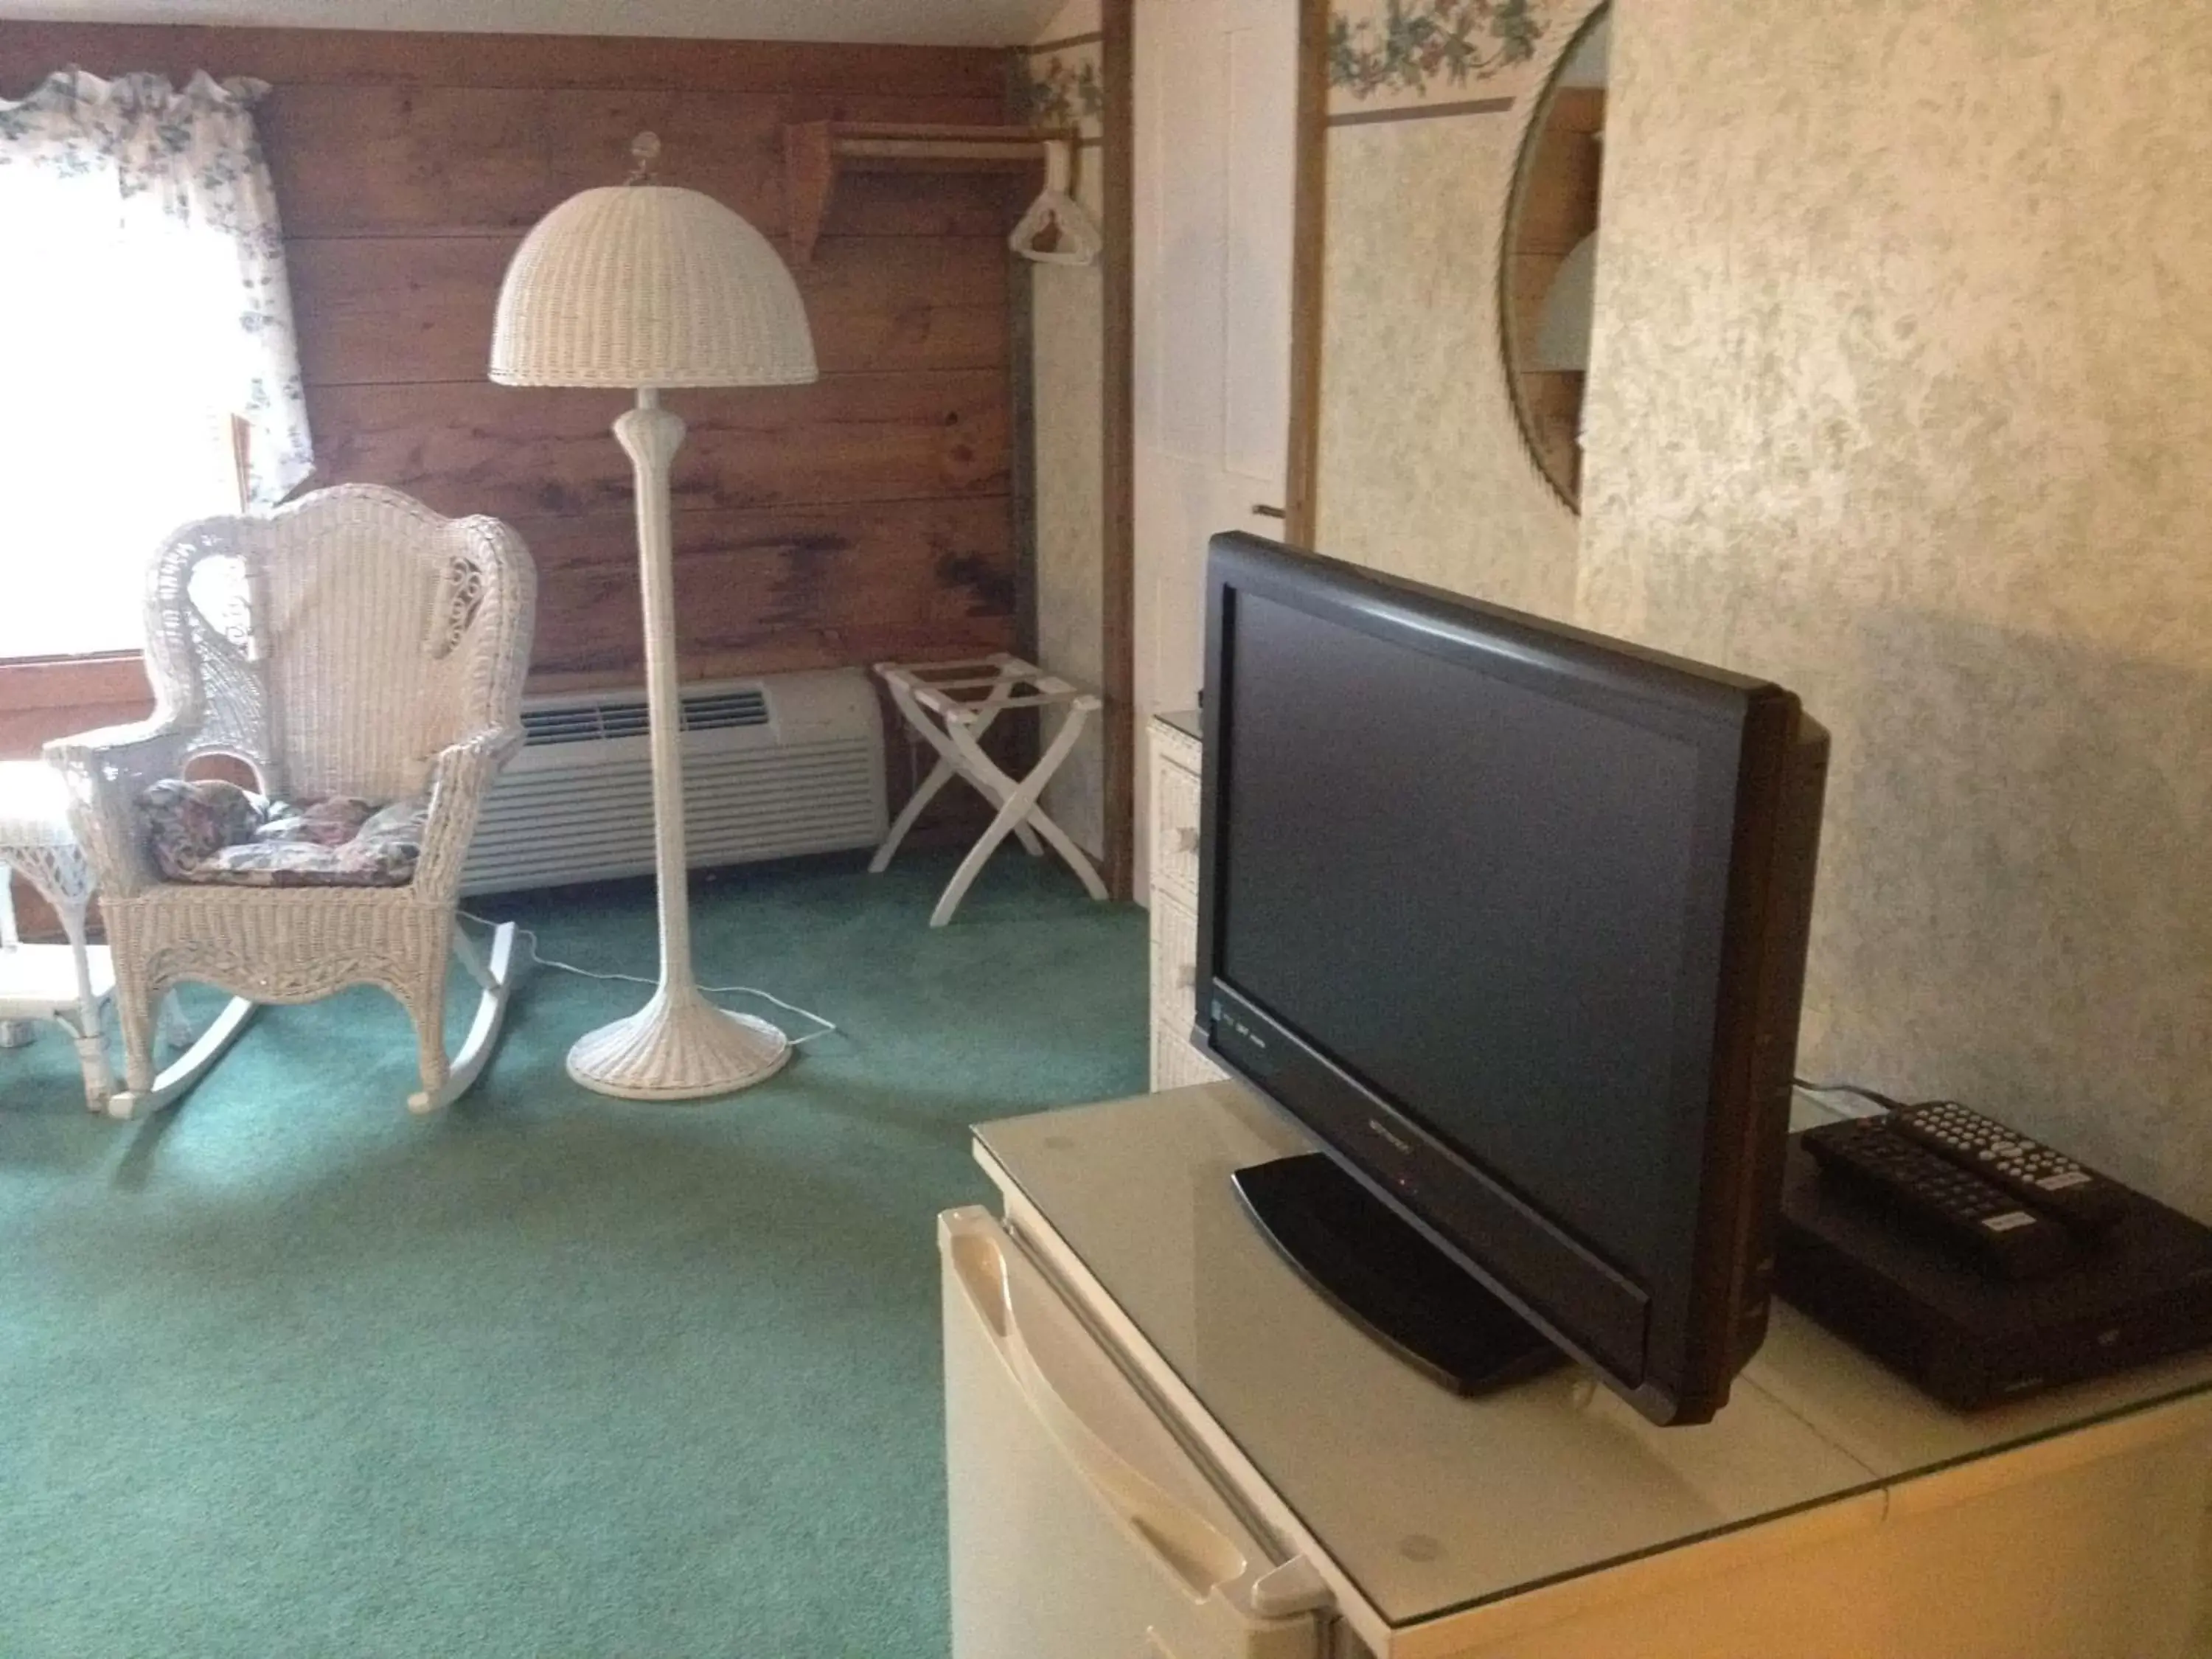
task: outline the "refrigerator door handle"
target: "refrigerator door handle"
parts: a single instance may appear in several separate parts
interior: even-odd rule
[[[1197,1602],[1244,1577],[1252,1566],[1267,1572],[1267,1563],[1249,1563],[1236,1542],[1176,1500],[1123,1457],[1066,1400],[1037,1362],[1020,1328],[1008,1263],[994,1229],[990,1232],[961,1230],[948,1240],[957,1280],[1035,1414],[1063,1453],[1123,1527]]]
[[[1334,1593],[1308,1557],[1301,1553],[1253,1581],[1249,1597],[1254,1612],[1266,1617],[1284,1618],[1304,1613],[1325,1611],[1334,1605]]]

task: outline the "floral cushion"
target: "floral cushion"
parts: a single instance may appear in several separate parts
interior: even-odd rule
[[[234,842],[250,840],[265,817],[266,801],[227,781],[165,779],[143,789],[137,801],[146,829],[149,853],[165,878],[179,878],[179,872]]]
[[[356,797],[327,796],[291,803],[274,801],[222,780],[171,780],[151,785],[138,796],[150,854],[165,879],[185,883],[255,886],[399,886],[411,882],[419,857],[428,799],[411,798],[380,805]]]

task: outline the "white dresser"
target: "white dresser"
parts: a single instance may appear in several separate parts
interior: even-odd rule
[[[1151,764],[1150,814],[1151,1037],[1150,1084],[1155,1091],[1219,1079],[1225,1074],[1190,1042],[1195,966],[1201,754],[1197,714],[1157,715],[1150,723]]]
[[[1004,1218],[971,1208],[942,1217],[955,1659],[2178,1659],[2206,1652],[2202,1548],[2212,1441],[2212,1354],[2191,1357],[1966,1417],[1939,1407],[1785,1306],[1714,1424],[1661,1430],[1571,1370],[1474,1400],[1455,1397],[1377,1346],[1307,1287],[1256,1231],[1231,1192],[1231,1171],[1307,1146],[1241,1085],[1227,1082],[981,1126],[976,1156],[1003,1195]]]

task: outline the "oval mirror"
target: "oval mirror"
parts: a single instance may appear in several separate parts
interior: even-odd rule
[[[1521,432],[1544,476],[1570,508],[1579,508],[1582,465],[1581,422],[1591,330],[1611,8],[1607,3],[1591,12],[1565,52],[1525,133],[1516,166],[1500,273],[1504,357]]]

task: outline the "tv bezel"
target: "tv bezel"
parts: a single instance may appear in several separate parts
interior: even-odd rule
[[[1303,1127],[1336,1163],[1545,1334],[1656,1423],[1705,1422],[1727,1401],[1729,1382],[1763,1335],[1811,878],[1784,871],[1802,744],[1826,738],[1781,687],[1235,532],[1213,537],[1208,556],[1194,1042],[1205,1052]],[[1359,1078],[1220,972],[1223,784],[1235,763],[1232,733],[1224,732],[1233,679],[1231,610],[1245,593],[1586,704],[1636,712],[1694,741],[1714,764],[1704,785],[1725,790],[1729,854],[1717,953],[1709,953],[1711,1055],[1698,1097],[1677,1099],[1666,1168],[1694,1173],[1694,1214],[1670,1261],[1638,1282]],[[1817,772],[1808,824],[1798,827],[1817,838]],[[1641,1310],[1638,1340],[1630,1340],[1626,1322]]]

